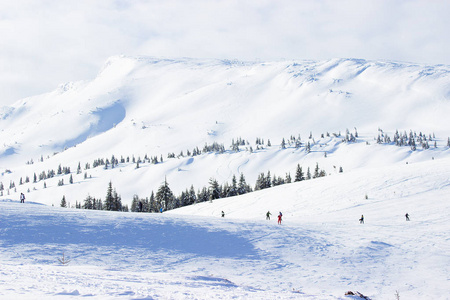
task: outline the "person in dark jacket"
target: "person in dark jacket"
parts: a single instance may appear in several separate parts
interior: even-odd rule
[[[359,218],[360,224],[364,224],[364,216],[362,215],[360,219]]]
[[[410,221],[409,216],[409,214],[407,213],[405,214],[406,220],[406,221]]]
[[[270,216],[271,214],[269,210],[266,214],[266,220],[270,220]]]

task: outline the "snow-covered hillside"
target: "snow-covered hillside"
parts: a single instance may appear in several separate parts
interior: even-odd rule
[[[450,158],[363,170],[275,187],[241,196],[202,203],[161,214],[131,213],[68,209],[14,201],[0,201],[0,283],[0,298],[9,299],[182,299],[362,299],[343,295],[348,291],[357,291],[373,299],[425,299],[448,299],[450,284],[450,226],[448,220],[450,185]],[[283,214],[282,225],[277,225],[276,216],[280,210]],[[265,220],[267,210],[272,212],[272,220]],[[362,213],[365,217],[365,224],[358,224]],[[406,221],[404,214],[409,213],[411,221]]]
[[[448,117],[450,113],[450,67],[345,59],[322,61],[254,63],[233,61],[112,57],[94,81],[65,84],[51,93],[23,99],[12,106],[2,108],[0,123],[0,182],[3,187],[0,205],[0,298],[109,299],[346,299],[345,291],[358,291],[374,299],[447,299],[450,286],[450,246],[449,231],[450,157]],[[89,196],[104,199],[110,182],[128,206],[134,195],[147,199],[166,179],[176,196],[192,186],[197,192],[215,179],[222,185],[243,174],[251,187],[261,174],[294,179],[298,165],[312,172],[317,165],[327,176],[277,186],[238,196],[203,202],[158,214],[67,209],[58,207],[63,197],[72,207]],[[279,211],[283,211],[283,222],[278,226],[275,219]],[[25,205],[18,202],[20,192],[26,195]],[[266,211],[272,212],[272,220],[265,220]],[[219,151],[203,150],[215,144]],[[361,215],[365,215],[365,225],[357,222]],[[98,163],[109,159],[108,167]],[[412,221],[404,220],[407,212]],[[118,162],[112,167],[113,156]]]
[[[450,113],[450,69],[446,66],[428,66],[403,63],[366,61],[353,59],[339,59],[317,62],[312,61],[250,62],[185,59],[176,60],[121,56],[110,58],[96,78],[89,82],[66,83],[50,93],[24,99],[12,106],[3,108],[0,120],[0,167],[4,198],[18,199],[19,192],[24,192],[29,200],[58,206],[63,194],[71,204],[82,201],[88,195],[104,199],[108,182],[112,182],[125,203],[130,203],[132,196],[148,197],[166,178],[176,195],[193,185],[196,190],[207,186],[209,178],[215,178],[222,184],[243,173],[252,186],[259,174],[269,172],[278,176],[293,175],[299,162],[304,169],[315,167],[316,163],[329,174],[336,174],[341,166],[345,172],[359,168],[427,160],[448,156],[447,138],[450,134],[447,117]],[[380,128],[392,138],[396,130],[408,134],[412,131],[432,136],[429,150],[412,151],[408,148],[377,144],[374,139],[381,133]],[[113,156],[131,160],[120,164],[113,169],[92,168],[95,159],[109,159]],[[224,144],[226,152],[188,156],[186,152],[215,143]],[[71,173],[44,180],[39,179],[39,174],[60,167],[70,167]],[[292,144],[282,151],[279,146],[284,137],[287,142],[293,136],[303,144],[298,150]],[[359,135],[356,143],[341,143],[347,129],[355,135],[355,127]],[[144,160],[145,155],[165,162],[154,165],[145,160],[137,170],[132,158]],[[240,138],[250,143],[240,147],[241,152],[230,151],[232,141]],[[264,139],[263,150],[255,143],[256,139]],[[311,152],[304,151],[308,141],[311,145]],[[169,153],[175,154],[175,158],[168,158]],[[81,173],[76,172],[80,163]],[[71,176],[74,184],[68,184]],[[273,147],[266,146],[269,140]]]

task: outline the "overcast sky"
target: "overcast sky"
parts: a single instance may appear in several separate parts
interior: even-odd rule
[[[253,0],[109,0],[16,0],[0,2],[0,107],[25,97],[54,90],[59,84],[72,81],[93,79],[109,56],[121,54],[165,57],[226,58],[230,59],[267,61],[285,59],[292,60],[342,58],[361,58],[371,60],[391,60],[430,64],[450,64],[450,1],[426,0]]]

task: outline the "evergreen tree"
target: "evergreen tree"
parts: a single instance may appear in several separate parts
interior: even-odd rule
[[[313,176],[313,178],[318,178],[319,176],[319,167],[317,162],[316,165]]]
[[[116,192],[116,189],[114,189],[113,192],[113,205],[112,210],[115,211],[122,211],[123,209],[121,200],[121,196]]]
[[[69,180],[69,183],[72,184],[73,184],[73,178],[71,173]]]
[[[265,188],[270,188],[272,186],[271,179],[271,174],[269,170],[265,179]]]
[[[255,188],[255,190],[261,190],[265,188],[266,186],[266,182],[264,173],[260,173],[256,181]]]
[[[295,177],[294,182],[302,181],[305,180],[304,175],[302,169],[302,168],[299,163],[297,166],[296,173]]]
[[[209,182],[210,186],[210,200],[219,199],[221,194],[221,190],[220,186],[215,178],[210,178]]]
[[[281,144],[281,149],[286,149],[286,143],[284,138],[283,137]]]
[[[67,203],[64,195],[63,195],[60,205],[62,207],[66,208],[67,207]]]
[[[158,204],[155,198],[154,192],[152,190],[151,195],[149,201],[149,210],[150,212],[154,212],[154,213],[158,212]]]
[[[285,183],[286,182],[287,183],[291,183],[292,181],[292,179],[290,173],[286,173]]]
[[[93,209],[93,199],[89,194],[84,201],[83,208],[86,209]]]
[[[227,192],[227,197],[229,197],[236,196],[238,193],[237,180],[235,175],[233,175],[231,184],[228,194]]]
[[[109,211],[113,210],[114,206],[114,202],[113,191],[112,182],[110,181],[108,185],[107,192],[104,202],[104,208]]]
[[[205,202],[209,200],[210,196],[210,192],[208,188],[204,187],[203,187],[201,191],[199,191],[197,198],[199,203],[200,202]]]
[[[311,177],[310,169],[308,166],[307,171],[306,179],[308,180],[312,178]]]
[[[189,191],[189,198],[188,205],[189,205],[193,204],[197,202],[197,198],[194,187],[192,184]]]
[[[134,194],[136,195],[133,195],[133,197],[131,207],[131,211],[134,212],[139,212],[139,199],[138,195]]]
[[[164,183],[160,186],[156,194],[156,200],[158,204],[158,208],[163,208],[161,209],[166,210],[171,207],[173,200],[174,197],[166,178],[165,179]]]

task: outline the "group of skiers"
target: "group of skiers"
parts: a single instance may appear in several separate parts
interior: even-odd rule
[[[278,219],[278,224],[281,224],[282,220],[282,212],[279,212]],[[270,216],[273,215],[269,212],[271,211],[267,211],[266,216],[266,220],[270,220]],[[224,211],[221,211],[221,217],[225,217],[225,215]]]
[[[282,220],[282,212],[279,212],[278,217],[278,224],[281,224]],[[271,214],[269,210],[266,214],[266,220],[270,220],[270,216]]]
[[[25,201],[25,196],[22,192],[20,195],[20,203],[24,203]],[[280,211],[278,215],[278,224],[281,224],[282,220],[282,212]],[[270,220],[270,216],[273,215],[269,212],[271,211],[267,211],[266,216],[266,220]],[[359,220],[360,224],[364,224],[364,217],[362,214],[361,217]],[[405,214],[406,220],[406,221],[410,221],[409,214],[407,213]],[[140,202],[139,205],[139,211],[142,211],[142,202]],[[224,211],[221,211],[221,217],[225,217],[225,215]],[[160,211],[162,214],[162,207]]]
[[[360,224],[364,224],[364,217],[362,214],[361,217],[359,220]],[[409,214],[410,213],[406,213],[405,215],[406,221],[410,221]]]
[[[278,215],[278,224],[281,224],[282,220],[282,212],[280,211]],[[269,212],[271,211],[267,211],[266,216],[266,220],[270,220],[270,216],[273,215]],[[361,218],[359,220],[360,224],[364,224],[364,215],[361,215]],[[406,220],[406,221],[410,221],[409,214],[407,213],[405,214]],[[223,210],[221,213],[222,218],[223,217],[225,217],[225,214]]]

